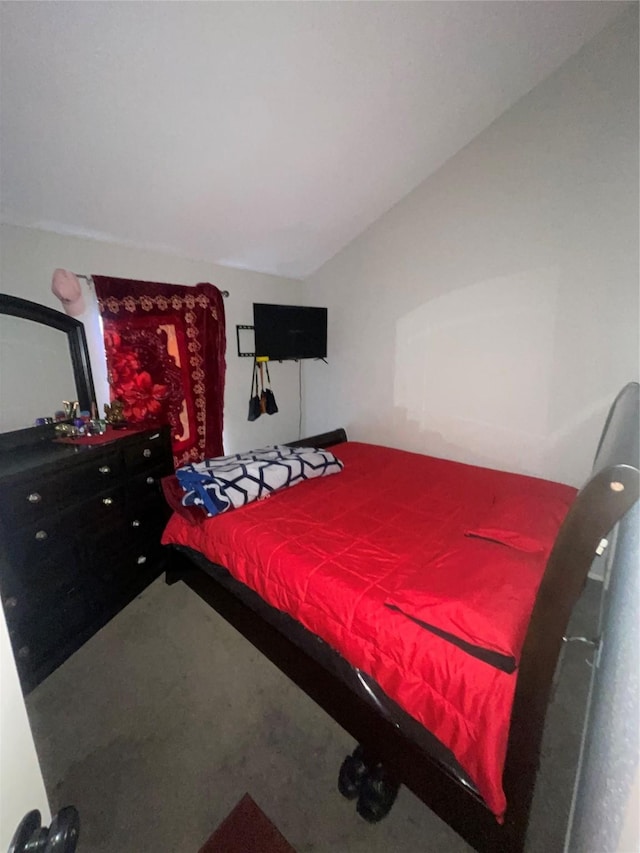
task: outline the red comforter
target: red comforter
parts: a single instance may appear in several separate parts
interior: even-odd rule
[[[194,525],[175,513],[167,527],[162,542],[186,545],[227,568],[232,575],[325,640],[353,665],[374,678],[387,694],[449,747],[476,785],[491,810],[500,818],[506,808],[502,776],[518,663],[534,599],[557,531],[575,494],[574,488],[542,480],[350,441],[332,448],[345,465],[343,473],[307,482],[263,500]]]

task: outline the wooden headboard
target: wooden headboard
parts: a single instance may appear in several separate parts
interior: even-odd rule
[[[298,447],[309,447],[324,448],[347,441],[346,431],[342,428],[331,431],[291,442],[286,443],[285,446]]]

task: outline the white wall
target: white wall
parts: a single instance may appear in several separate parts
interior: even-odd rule
[[[306,282],[308,301],[329,307],[329,365],[305,364],[306,434],[341,425],[356,438],[580,484],[587,474],[608,405],[624,382],[638,377],[638,38],[637,9],[624,15],[518,103]]]
[[[279,412],[273,416],[263,415],[255,422],[246,421],[251,381],[252,359],[237,357],[236,324],[251,325],[253,321],[252,304],[256,301],[297,304],[301,297],[301,284],[293,280],[223,267],[207,262],[188,259],[173,255],[20,227],[2,225],[0,233],[0,291],[34,301],[61,310],[61,303],[50,291],[53,270],[59,267],[85,274],[98,274],[135,279],[193,285],[205,280],[231,293],[225,301],[227,336],[227,371],[225,395],[225,452],[235,452],[268,444],[293,440],[298,436],[299,412],[298,365],[292,362],[271,364],[270,372]]]
[[[27,812],[37,808],[41,813],[43,824],[49,826],[50,816],[48,803],[23,699],[3,612],[0,612],[0,850],[7,850],[18,824]]]

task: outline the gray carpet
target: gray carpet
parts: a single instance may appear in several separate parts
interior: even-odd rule
[[[80,853],[194,853],[246,791],[301,853],[359,853],[437,851],[460,853],[471,848],[403,787],[391,814],[378,825],[369,825],[357,816],[354,804],[342,799],[335,786],[341,761],[354,745],[352,739],[255,649],[181,583],[169,588],[159,579],[27,697],[27,704],[52,811],[71,803],[79,809],[81,821]],[[572,791],[590,671],[585,661],[591,654],[581,645],[568,646],[559,687],[550,711],[527,849],[536,853],[561,851]],[[597,619],[601,584],[589,581],[574,619],[577,632],[592,631]]]

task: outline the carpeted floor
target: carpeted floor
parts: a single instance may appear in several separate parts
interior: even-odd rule
[[[180,583],[169,588],[160,579],[27,697],[27,704],[52,811],[71,803],[79,809],[81,821],[80,853],[195,853],[247,791],[300,853],[416,853],[421,850],[460,853],[471,848],[403,787],[391,813],[381,824],[369,825],[357,816],[354,804],[340,797],[335,784],[340,763],[354,745],[350,737],[233,629]],[[561,851],[571,797],[590,671],[586,661],[591,655],[582,645],[568,645],[561,680],[549,717],[528,843],[530,853]],[[595,631],[601,585],[590,580],[574,618],[576,633]]]

